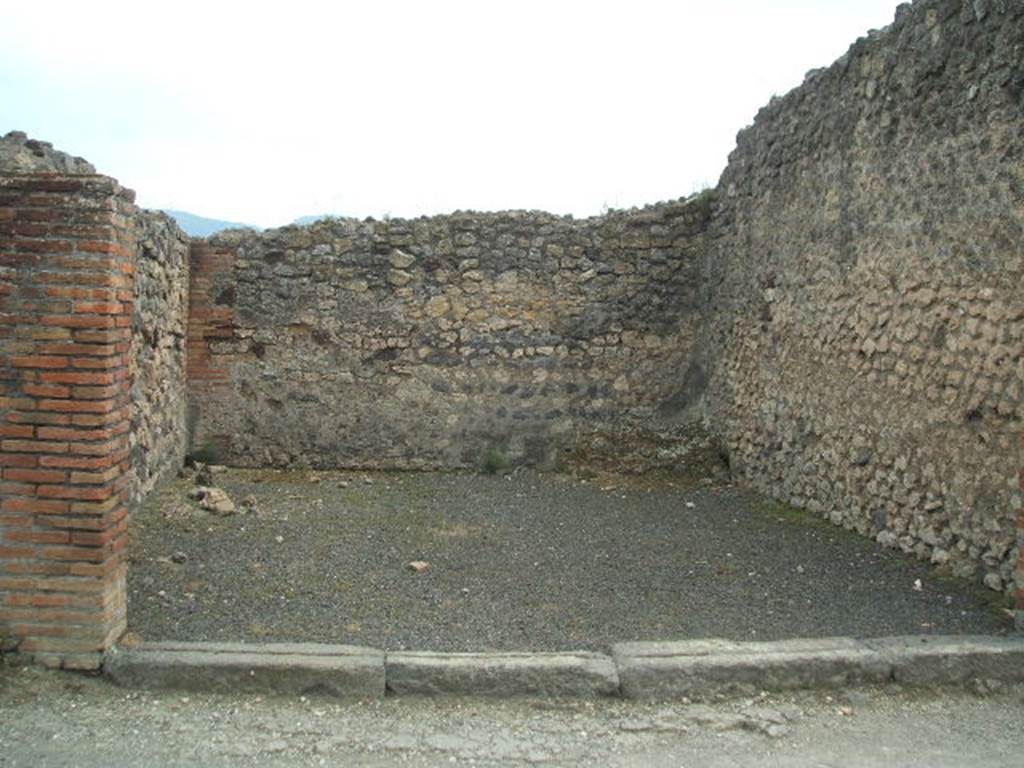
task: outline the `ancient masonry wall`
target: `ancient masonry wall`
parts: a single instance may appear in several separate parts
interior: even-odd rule
[[[125,627],[125,541],[130,473],[128,438],[131,423],[129,353],[133,305],[135,219],[131,193],[104,176],[0,176],[0,463],[3,475],[0,496],[0,638],[40,661],[77,668],[96,668],[100,652],[117,639]]]
[[[1016,600],[1015,623],[1018,630],[1024,631],[1024,504],[1018,510],[1018,529],[1017,533],[1018,555],[1017,569],[1015,574],[1016,592]],[[1020,460],[1021,466],[1018,473],[1018,484],[1020,492],[1024,495],[1024,430],[1020,436]]]
[[[132,473],[131,496],[133,504],[140,503],[158,482],[183,467],[187,445],[187,388],[185,378],[185,339],[188,320],[189,240],[172,219],[163,214],[146,211],[136,211],[136,283],[131,356],[133,414],[130,441]]]
[[[184,339],[187,320],[188,239],[165,215],[137,210],[133,193],[95,172],[87,162],[53,150],[50,145],[13,132],[0,139],[0,335],[0,650],[12,647],[47,664],[89,669],[96,667],[100,652],[116,639],[125,626],[124,549],[128,512],[161,478],[181,467],[186,449]]]
[[[490,461],[524,462],[549,468],[587,429],[634,420],[666,418],[687,408],[692,383],[684,379],[699,331],[698,272],[709,208],[707,197],[581,220],[539,213],[457,214],[408,221],[336,220],[260,234],[232,234],[193,244],[189,348],[190,412],[194,450],[212,459],[242,465],[432,468],[479,467]]]
[[[760,489],[998,590],[1016,591],[1024,608],[1024,412],[1024,5],[978,0],[922,0],[899,8],[894,25],[857,42],[841,60],[765,108],[739,138],[717,191],[699,197],[580,221],[534,212],[464,213],[407,221],[337,220],[260,234],[231,233],[190,245],[168,219],[136,210],[131,194],[81,161],[14,133],[0,139],[0,516],[0,648],[13,647],[46,663],[90,669],[125,627],[123,552],[128,508],[181,463],[187,443],[195,454],[238,465],[452,468],[521,462],[548,467],[591,438],[677,424],[698,414],[718,438],[737,476]]]
[[[958,575],[981,578],[993,589],[1013,590],[1022,489],[1018,477],[1024,377],[1024,40],[1024,4],[935,0],[900,6],[894,26],[857,42],[833,67],[810,74],[803,86],[768,105],[742,133],[721,181],[705,273],[707,319],[702,346],[709,383],[706,398],[708,422],[722,438],[738,477],[780,498],[943,566]]]

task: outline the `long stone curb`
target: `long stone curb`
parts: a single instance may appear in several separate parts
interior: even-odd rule
[[[341,645],[297,644],[144,643],[132,649],[113,649],[104,659],[103,672],[116,683],[128,687],[182,690],[213,693],[247,692],[293,694],[320,692],[343,698],[380,698],[385,694],[384,653],[375,649]]]
[[[618,696],[620,687],[618,673],[611,657],[596,653],[468,653],[388,652],[386,662],[387,691],[396,694],[432,694],[498,696],[531,695],[549,697],[573,697]]]
[[[614,646],[612,656],[586,652],[548,653],[463,653],[391,652],[355,646],[306,644],[269,644],[145,643],[130,649],[113,648],[105,657],[103,671],[116,684],[131,687],[226,693],[249,692],[288,694],[323,693],[343,698],[374,699],[387,695],[425,695],[583,697],[620,696],[628,699],[665,700],[813,688],[833,689],[850,686],[895,682],[910,686],[960,686],[973,680],[1024,681],[1024,638],[973,636],[903,636],[864,640],[848,638],[799,639],[775,642],[736,642],[721,640],[622,643]]]
[[[740,695],[765,690],[773,691],[815,688],[832,689],[855,685],[894,682],[915,686],[961,685],[973,679],[992,679],[1008,682],[1024,681],[1024,639],[978,636],[901,636],[868,640],[845,638],[800,639],[774,642],[737,642],[710,640],[657,643],[625,643],[612,647],[624,698],[637,699],[703,698],[714,695]]]

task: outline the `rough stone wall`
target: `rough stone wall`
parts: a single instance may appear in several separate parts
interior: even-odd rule
[[[768,105],[742,133],[721,180],[705,277],[707,309],[706,357],[708,422],[720,434],[738,474],[765,491],[968,576],[978,573],[992,589],[1010,589],[1017,559],[1015,525],[1022,498],[1016,475],[1024,376],[1024,7],[1019,2],[924,0],[899,7],[894,25],[859,41],[832,67],[809,74],[803,86]]]
[[[685,377],[698,333],[698,273],[709,206],[704,198],[582,220],[531,212],[465,213],[406,221],[328,220],[306,228],[286,228],[262,234],[233,233],[193,247],[189,361],[194,449],[235,464],[427,468],[473,466],[504,459],[550,467],[583,429],[628,419],[665,418],[686,408],[693,382]]]
[[[43,174],[89,175],[96,174],[96,169],[84,159],[54,149],[51,143],[30,138],[22,131],[10,131],[0,138],[0,172],[6,175]]]
[[[138,247],[136,262],[136,297],[133,324],[131,357],[133,414],[130,441],[133,476],[131,495],[133,503],[140,503],[159,481],[182,467],[187,447],[187,388],[185,378],[185,344],[188,304],[189,239],[166,214],[137,210],[135,227]]]

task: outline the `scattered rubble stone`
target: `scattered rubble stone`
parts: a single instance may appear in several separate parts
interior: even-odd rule
[[[209,487],[201,486],[194,489],[189,493],[191,497],[198,500],[201,508],[219,515],[225,516],[234,514],[236,511],[236,507],[234,503],[223,489],[216,487]]]

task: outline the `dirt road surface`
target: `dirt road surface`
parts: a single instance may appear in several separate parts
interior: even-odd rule
[[[344,705],[321,697],[189,696],[121,690],[100,679],[39,669],[0,669],[0,767],[13,768],[144,766],[429,766],[617,766],[621,767],[738,766],[920,766],[924,767],[1021,766],[1024,753],[1024,687],[938,694],[885,689],[863,689],[831,694],[770,695],[705,704],[640,704],[616,700],[555,702],[530,700],[495,702],[461,699],[393,699]]]

